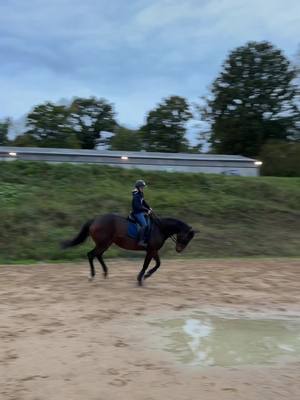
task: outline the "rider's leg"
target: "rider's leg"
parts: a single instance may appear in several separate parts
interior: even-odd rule
[[[139,234],[139,240],[138,244],[142,246],[146,246],[147,245],[145,242],[145,232],[147,228],[147,221],[145,217],[144,213],[137,213],[139,214],[134,214],[136,218],[141,226],[142,227]]]

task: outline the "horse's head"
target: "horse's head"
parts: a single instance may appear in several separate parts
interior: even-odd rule
[[[188,226],[188,227],[177,233],[176,250],[178,253],[182,252],[195,235],[196,231],[191,228],[193,227]]]

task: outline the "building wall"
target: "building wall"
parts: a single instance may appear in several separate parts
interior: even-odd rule
[[[93,163],[105,165],[114,166],[130,169],[135,168],[143,170],[177,172],[212,173],[231,175],[250,176],[257,176],[259,173],[259,169],[254,163],[255,160],[245,159],[241,158],[237,160],[227,159],[218,159],[218,155],[216,158],[205,159],[205,157],[197,159],[183,155],[183,159],[173,157],[168,153],[166,156],[154,157],[149,156],[149,158],[144,154],[139,157],[139,155],[130,156],[125,161],[119,156],[115,156],[108,154],[76,154],[59,152],[55,153],[52,148],[48,154],[46,150],[42,153],[27,152],[19,150],[16,157],[8,155],[7,151],[5,154],[0,152],[0,160],[11,161],[15,159],[31,161],[42,161],[56,163],[62,162],[75,163]]]
[[[236,166],[207,166],[197,166],[193,167],[189,166],[173,165],[175,166],[163,165],[149,165],[139,164],[141,165],[133,164],[105,164],[107,165],[120,167],[130,169],[139,169],[151,171],[181,172],[198,173],[209,173],[229,175],[244,176],[258,176],[259,172],[257,168],[250,167]]]

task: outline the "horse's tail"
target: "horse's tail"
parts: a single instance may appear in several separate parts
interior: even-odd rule
[[[70,240],[66,240],[61,243],[61,248],[64,249],[78,245],[84,242],[89,235],[89,229],[94,220],[89,220],[83,225],[80,231],[77,236]]]

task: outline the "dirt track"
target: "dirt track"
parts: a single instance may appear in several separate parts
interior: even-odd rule
[[[257,400],[280,399],[295,400],[300,398],[300,361],[271,367],[211,368],[203,370],[187,368],[175,363],[171,356],[153,348],[149,337],[153,333],[146,320],[154,316],[177,314],[189,310],[229,309],[233,312],[250,312],[286,315],[300,315],[300,261],[186,261],[183,257],[181,261],[163,261],[161,269],[140,288],[134,284],[140,262],[108,261],[110,276],[106,281],[99,272],[94,282],[89,282],[87,264],[36,265],[32,266],[0,266],[0,332],[1,336],[0,359],[0,400],[156,400],[160,399],[187,400],[253,399]]]

